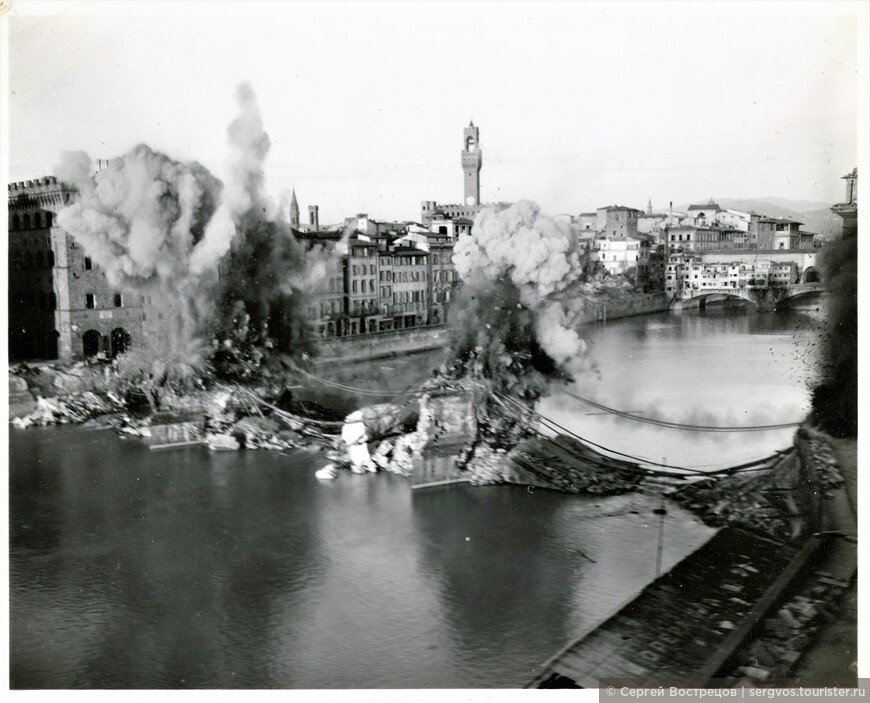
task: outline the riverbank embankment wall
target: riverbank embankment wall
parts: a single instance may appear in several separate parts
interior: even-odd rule
[[[587,324],[597,322],[667,311],[669,307],[670,300],[665,293],[654,293],[635,296],[622,300],[605,301],[589,304],[587,313],[581,319],[581,324]]]
[[[316,364],[320,366],[338,362],[361,361],[438,348],[446,346],[449,336],[449,327],[446,323],[415,328],[380,332],[348,337],[331,338],[320,342],[319,353]]]
[[[336,362],[361,361],[439,348],[447,345],[449,338],[449,324],[430,325],[430,326],[373,333],[349,337],[332,338],[321,341],[317,365],[324,365]],[[584,324],[667,311],[669,307],[669,299],[663,292],[636,296],[623,300],[615,300],[590,304],[586,313],[578,322]]]

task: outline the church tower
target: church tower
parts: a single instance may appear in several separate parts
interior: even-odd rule
[[[476,206],[480,204],[480,172],[482,164],[482,156],[479,146],[479,129],[472,122],[464,129],[463,138],[463,150],[461,156],[461,160],[464,176],[464,203],[468,206]]]
[[[293,188],[290,206],[290,226],[293,228],[298,229],[300,225],[300,215],[299,208],[295,192]]]

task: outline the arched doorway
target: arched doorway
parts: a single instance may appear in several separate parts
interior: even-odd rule
[[[100,341],[101,337],[99,332],[95,330],[89,330],[84,333],[82,338],[83,342],[83,354],[85,358],[96,356],[100,350]]]
[[[803,272],[802,281],[804,283],[815,283],[820,282],[820,275],[818,270],[814,267],[810,266]]]
[[[111,333],[111,350],[112,356],[116,356],[125,352],[129,348],[131,340],[130,334],[124,328],[116,328]]]

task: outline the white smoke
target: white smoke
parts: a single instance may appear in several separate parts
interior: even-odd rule
[[[192,327],[201,316],[209,314],[208,293],[200,282],[192,281],[188,266],[193,251],[206,223],[214,213],[220,184],[206,169],[196,163],[180,163],[141,144],[123,156],[111,160],[97,175],[92,173],[91,159],[83,152],[65,152],[55,170],[56,177],[78,189],[78,196],[74,203],[58,212],[58,224],[78,242],[86,253],[104,272],[110,284],[117,289],[147,295],[175,309],[181,318],[179,326]]]
[[[64,153],[54,173],[79,192],[74,203],[58,212],[58,222],[105,273],[110,284],[118,289],[147,296],[164,313],[161,327],[168,345],[181,346],[227,322],[227,310],[243,299],[253,309],[268,310],[276,296],[306,295],[320,290],[336,269],[336,253],[320,248],[305,252],[281,218],[265,190],[264,163],[271,145],[251,86],[242,83],[236,91],[239,113],[228,129],[229,156],[227,181],[223,184],[198,163],[182,163],[142,145],[115,159],[95,175],[91,158],[83,152]],[[216,267],[232,251],[238,254],[220,279]],[[302,317],[303,303],[300,298],[294,301],[297,318]]]
[[[520,302],[534,315],[534,331],[538,344],[558,364],[562,366],[580,357],[587,348],[575,330],[573,307],[569,293],[583,280],[584,270],[577,232],[566,223],[558,222],[541,213],[538,205],[530,201],[521,201],[502,211],[483,210],[477,217],[470,236],[460,238],[455,246],[453,259],[457,272],[467,286],[473,287],[490,282],[508,280],[518,289]]]
[[[209,222],[203,239],[193,252],[190,263],[190,271],[195,274],[214,268],[230,247],[243,217],[259,207],[260,212],[255,213],[263,219],[273,219],[274,207],[265,192],[264,164],[270,148],[270,140],[264,129],[262,118],[255,95],[249,84],[243,83],[238,87],[236,95],[240,113],[228,129],[230,152],[228,177],[224,185],[218,210]]]

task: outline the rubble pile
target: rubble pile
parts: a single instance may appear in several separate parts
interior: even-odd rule
[[[108,389],[107,376],[110,370],[105,361],[96,361],[92,362],[78,362],[68,365],[34,366],[23,363],[10,367],[10,378],[22,379],[32,393],[46,397],[51,397],[88,391],[95,392],[103,392]]]
[[[403,476],[410,476],[413,471],[415,458],[420,457],[424,444],[424,439],[417,431],[381,441],[372,455],[372,460],[377,468]]]
[[[104,395],[99,395],[93,392],[86,392],[69,394],[61,398],[52,397],[48,398],[37,398],[37,408],[29,414],[12,420],[14,426],[18,428],[25,428],[35,425],[41,426],[58,424],[81,423],[98,416],[113,413],[125,407],[124,401],[118,396],[111,393]]]
[[[237,421],[230,429],[230,433],[244,449],[287,449],[294,448],[296,444],[280,439],[278,435],[281,428],[278,422],[271,418],[265,417],[247,416]]]
[[[804,428],[803,433],[806,439],[809,449],[808,453],[814,463],[817,476],[826,490],[836,488],[843,484],[843,478],[837,467],[838,463],[829,435]]]
[[[707,524],[713,526],[733,525],[761,531],[771,538],[784,542],[795,540],[805,532],[806,520],[811,511],[805,503],[812,488],[803,485],[801,478],[800,461],[797,451],[793,449],[781,455],[770,467],[763,470],[737,473],[727,476],[716,476],[700,479],[688,485],[676,488],[669,496],[683,507],[697,514]]]
[[[614,459],[593,451],[576,439],[562,434],[550,439],[536,438],[522,442],[506,456],[511,462],[532,476],[539,485],[570,493],[586,493],[596,495],[614,495],[634,490],[644,477],[644,472],[635,464]]]
[[[771,616],[764,621],[761,633],[739,652],[736,659],[737,665],[728,676],[737,684],[741,680],[763,681],[773,678],[788,678],[804,652],[813,641],[813,635],[824,625],[836,620],[839,602],[848,587],[848,583],[829,578],[823,572],[817,572],[816,578],[794,595]]]
[[[466,465],[471,472],[471,483],[476,486],[512,483],[511,478],[510,463],[507,459],[507,450],[501,447],[495,448],[486,444],[477,444],[471,453]]]

